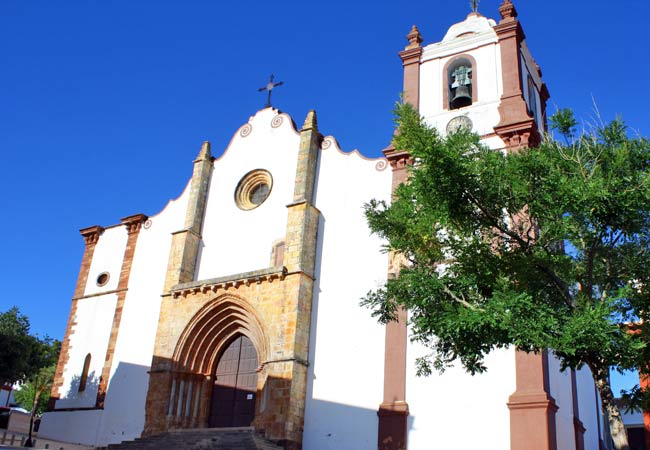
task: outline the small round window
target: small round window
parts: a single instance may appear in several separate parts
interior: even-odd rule
[[[106,285],[108,282],[110,278],[110,276],[108,272],[104,272],[97,276],[96,282],[97,286],[101,287]]]
[[[272,179],[271,175],[268,171],[261,169],[256,169],[246,174],[239,182],[235,191],[235,202],[238,207],[243,210],[251,210],[259,206],[267,199],[271,192],[272,186]]]

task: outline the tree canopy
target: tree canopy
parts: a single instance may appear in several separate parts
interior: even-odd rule
[[[57,366],[53,365],[42,368],[36,373],[31,376],[21,385],[19,390],[14,391],[14,395],[18,403],[27,410],[31,411],[35,415],[39,415],[43,413],[47,406],[56,367]]]
[[[550,348],[565,368],[589,366],[608,413],[622,426],[609,384],[609,368],[636,369],[649,374],[648,319],[650,300],[650,142],[645,138],[629,136],[625,124],[618,119],[578,135],[572,112],[563,109],[551,119],[552,126],[565,137],[563,143],[546,136],[538,148],[526,148],[516,151],[494,151],[481,144],[479,136],[462,129],[446,137],[429,127],[413,108],[405,103],[396,109],[399,132],[394,136],[395,149],[408,151],[415,160],[407,182],[397,187],[392,204],[372,200],[365,208],[371,231],[386,239],[388,249],[406,260],[398,276],[362,300],[382,322],[394,320],[399,307],[408,309],[412,337],[432,348],[432,356],[419,361],[420,374],[442,369],[459,360],[470,374],[485,372],[484,358],[491,350],[512,346],[529,353]]]
[[[61,343],[46,336],[43,338],[30,334],[30,325],[27,316],[21,313],[17,307],[13,307],[7,311],[0,314],[0,383],[12,383],[26,380],[29,376],[36,375],[42,368],[56,364]]]

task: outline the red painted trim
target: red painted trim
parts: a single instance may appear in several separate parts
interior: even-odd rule
[[[405,310],[399,310],[397,322],[391,322],[386,325],[384,371],[384,397],[378,411],[379,422],[378,433],[378,450],[405,450],[407,446],[407,421],[409,412],[406,395],[407,314]],[[406,181],[408,174],[407,168],[413,161],[408,153],[397,151],[391,146],[383,151],[392,168],[392,193],[402,183]],[[398,273],[399,269],[391,254],[391,260],[388,270],[388,277],[393,277]]]
[[[98,226],[92,226],[79,231],[84,239],[85,247],[75,290],[73,297],[65,335],[62,344],[52,386],[50,398],[48,405],[48,410],[52,410],[55,406],[56,402],[60,397],[60,390],[63,385],[63,371],[69,360],[70,343],[76,323],[77,299],[83,296],[87,282],[90,266],[96,245],[105,228]]]
[[[410,103],[414,108],[419,109],[420,75],[421,56],[424,49],[421,46],[422,38],[415,24],[407,36],[409,43],[404,50],[399,53],[404,68],[403,91],[403,102]]]
[[[502,65],[503,92],[498,110],[500,115],[500,122],[495,128],[495,132],[502,138],[507,148],[511,150],[517,150],[524,147],[537,146],[542,138],[533,117],[529,114],[527,105],[523,95],[521,57],[521,44],[525,38],[523,31],[516,17],[516,11],[511,2],[505,1],[500,8],[503,18],[499,24],[494,27],[501,51]],[[545,108],[546,100],[541,100],[542,116],[545,117]]]
[[[516,390],[509,398],[511,450],[557,450],[555,414],[558,408],[549,390],[548,356],[546,351],[538,354],[516,351],[515,357],[516,367]]]
[[[133,258],[135,251],[138,236],[143,223],[147,220],[147,216],[143,214],[138,214],[121,219],[122,223],[127,229],[128,236],[123,258],[118,285],[118,290],[117,299],[109,341],[106,352],[105,361],[100,378],[96,401],[96,408],[103,408],[113,361],[117,339],[129,281]]]
[[[406,324],[407,314],[405,310],[400,310],[397,321],[386,324],[384,367],[384,393],[383,400],[378,409],[378,450],[405,450],[407,446],[407,420],[409,413],[406,397],[406,366],[407,332]],[[399,55],[402,60],[404,69],[404,102],[411,104],[415,109],[419,109],[420,73],[421,57],[423,50],[421,46],[422,38],[416,26],[413,26],[408,36],[409,44]],[[392,169],[392,192],[408,178],[407,166],[413,162],[408,152],[398,151],[391,145],[383,151]],[[397,268],[389,266],[389,277],[395,275]]]
[[[417,109],[419,109],[420,77],[420,57],[422,53],[422,47],[412,49],[399,53],[403,60],[404,71],[403,88],[404,101],[411,104]]]

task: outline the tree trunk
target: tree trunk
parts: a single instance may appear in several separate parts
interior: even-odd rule
[[[603,367],[590,365],[595,383],[601,398],[602,407],[607,414],[610,428],[610,433],[616,450],[629,450],[629,447],[627,435],[618,405],[614,401],[614,396],[611,389],[609,377],[609,367]]]
[[[28,438],[24,445],[26,447],[32,447],[34,446],[32,438],[34,419],[38,407],[40,395],[40,391],[37,391],[35,394],[34,402],[31,413]]]

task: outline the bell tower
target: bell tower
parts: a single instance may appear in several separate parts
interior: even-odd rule
[[[421,36],[415,25],[407,37],[409,43],[400,54],[404,64],[404,84],[405,100],[414,105],[430,125],[434,126],[444,133],[451,133],[460,127],[468,128],[481,135],[485,144],[494,149],[514,149],[537,145],[546,126],[545,108],[549,93],[542,79],[542,73],[526,45],[525,36],[512,1],[504,0],[499,8],[500,18],[499,22],[482,15],[475,4],[472,12],[462,21],[451,26],[441,41],[423,46]]]
[[[450,134],[462,127],[478,133],[484,144],[493,149],[511,151],[538,145],[546,128],[546,103],[549,97],[548,89],[542,80],[542,73],[527,47],[523,30],[517,18],[517,12],[511,0],[504,0],[499,8],[500,22],[483,16],[478,10],[478,0],[473,0],[472,11],[464,20],[451,26],[440,42],[423,45],[424,39],[414,24],[407,36],[408,43],[399,54],[403,65],[403,100],[417,109],[429,125],[436,127],[442,134]],[[409,405],[406,398],[407,311],[399,310],[398,321],[387,323],[385,331],[384,398],[378,409],[378,450],[402,450],[407,448]],[[548,366],[544,355],[529,355],[517,353],[517,386],[524,386],[510,397],[508,405],[511,410],[511,427],[515,430],[536,430],[535,437],[516,432],[511,436],[512,449],[529,449],[529,438],[542,444],[552,434],[549,430],[554,429],[555,404],[546,385]],[[407,151],[395,149],[391,143],[383,152],[391,166],[393,190],[408,177],[407,167],[414,162]],[[388,272],[388,278],[396,276],[401,264],[391,255]]]

